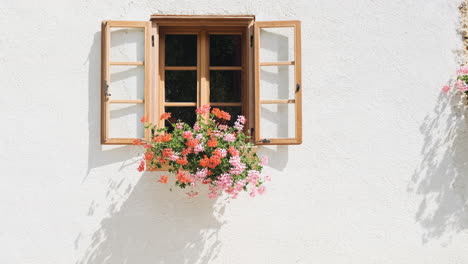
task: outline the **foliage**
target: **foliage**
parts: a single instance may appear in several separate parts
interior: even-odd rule
[[[196,110],[196,122],[192,127],[182,121],[171,118],[171,113],[165,113],[161,116],[161,120],[167,120],[173,128],[170,134],[168,127],[158,128],[153,124],[147,122],[146,118],[142,118],[146,129],[150,129],[155,132],[151,141],[136,140],[133,144],[145,147],[146,151],[138,169],[140,171],[146,170],[151,171],[167,166],[169,172],[175,175],[175,185],[183,189],[187,188],[191,189],[187,194],[191,197],[198,195],[192,188],[200,184],[208,184],[209,190],[208,197],[213,198],[225,192],[232,198],[236,198],[241,191],[248,191],[252,197],[265,191],[264,182],[270,180],[268,176],[264,177],[260,174],[267,161],[266,157],[260,159],[253,149],[254,144],[250,143],[250,137],[242,131],[246,120],[244,116],[239,115],[232,128],[226,124],[231,118],[230,114],[217,108],[213,108],[210,113],[210,106],[206,105]],[[167,175],[163,175],[158,182],[167,183],[169,178]]]

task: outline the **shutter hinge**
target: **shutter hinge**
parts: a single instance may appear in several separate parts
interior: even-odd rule
[[[109,94],[108,91],[109,86],[106,79],[104,82],[104,93],[105,97],[107,97],[111,96],[110,92]]]
[[[254,36],[253,33],[250,37],[250,47],[253,47]]]
[[[264,144],[272,142],[268,139],[264,139],[262,140],[256,141],[259,142],[264,143]]]
[[[154,35],[151,36],[152,43],[152,47],[154,47]]]

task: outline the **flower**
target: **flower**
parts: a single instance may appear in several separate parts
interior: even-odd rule
[[[176,129],[183,129],[183,123],[176,123]]]
[[[194,149],[194,153],[197,154],[200,152],[204,151],[204,148],[202,144],[199,144],[195,146]]]
[[[461,67],[457,70],[457,74],[458,76],[463,75],[468,75],[468,66],[463,66]]]
[[[144,155],[145,160],[150,160],[154,157],[154,153],[152,152],[146,152]]]
[[[229,142],[234,142],[236,139],[236,137],[232,134],[226,134],[223,139]]]
[[[200,193],[197,192],[192,191],[185,193],[187,194],[189,198],[194,198],[195,197]]]
[[[162,136],[161,139],[162,142],[167,142],[171,140],[172,138],[171,134],[166,134]]]
[[[460,91],[463,92],[468,90],[468,87],[465,82],[461,80],[457,80],[455,83],[455,87]]]
[[[265,193],[266,189],[267,188],[263,185],[257,188],[257,192],[261,195]]]
[[[205,115],[205,114],[209,113],[210,107],[209,105],[203,105],[203,106],[196,109],[196,113],[201,115]]]
[[[164,113],[160,116],[161,121],[162,120],[166,120],[170,118],[171,117],[171,113],[166,112]]]
[[[239,156],[239,151],[232,146],[230,146],[228,150],[228,152],[229,152],[231,156]]]
[[[226,125],[219,125],[218,127],[219,129],[224,131],[227,130],[228,126]]]
[[[181,158],[179,157],[176,161],[177,164],[181,165],[185,165],[189,162],[188,161],[186,157]]]
[[[178,170],[176,174],[177,178],[177,182],[178,181],[181,183],[190,183],[190,179],[185,172],[184,172],[180,170]]]
[[[199,140],[197,139],[191,139],[187,141],[186,144],[187,147],[193,148],[197,145],[199,144]]]
[[[216,147],[218,144],[218,142],[216,138],[210,138],[212,139],[208,140],[207,145],[209,147]]]
[[[269,160],[268,161],[268,156],[263,156],[260,162],[260,165],[263,166],[267,165]]]
[[[238,115],[237,122],[239,122],[241,124],[245,124],[246,120],[246,118],[242,115]]]
[[[445,93],[446,93],[450,90],[450,86],[449,85],[445,85],[442,87],[442,91]]]
[[[227,150],[225,149],[221,149],[217,148],[216,150],[215,148],[214,154],[219,156],[223,158],[226,157],[227,153]]]
[[[143,142],[139,139],[135,139],[133,142],[133,145],[141,145],[142,143]]]
[[[140,121],[143,123],[144,123],[148,122],[148,118],[145,116],[143,116]]]
[[[193,152],[193,149],[191,148],[184,148],[181,152],[181,153],[183,156],[187,156],[189,154]]]
[[[212,112],[216,117],[220,119],[224,119],[228,121],[232,118],[231,117],[230,114],[226,112],[221,110],[218,108],[213,108]]]
[[[190,131],[184,131],[182,135],[183,138],[185,139],[189,139],[193,138],[193,133]]]
[[[145,166],[145,162],[143,159],[140,163],[139,168],[138,166],[138,171],[141,172],[144,170]]]
[[[165,184],[168,182],[168,176],[166,175],[162,175],[158,181],[159,182]]]
[[[198,132],[200,131],[200,127],[198,123],[199,122],[196,122],[193,127],[194,130]]]
[[[163,148],[162,155],[164,157],[169,157],[173,155],[173,150],[170,148],[165,148],[164,150]]]

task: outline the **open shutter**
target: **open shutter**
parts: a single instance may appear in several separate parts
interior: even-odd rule
[[[140,121],[143,116],[150,118],[150,68],[151,22],[129,21],[102,21],[101,76],[101,144],[131,144],[136,138],[149,139],[150,133]]]
[[[255,144],[283,145],[296,144],[302,144],[302,113],[301,96],[302,92],[301,75],[301,36],[300,21],[272,21],[268,22],[255,22],[255,127]]]

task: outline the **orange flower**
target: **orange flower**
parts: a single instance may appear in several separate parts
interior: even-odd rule
[[[150,144],[145,144],[144,147],[145,148],[147,149],[152,147],[152,145]]]
[[[158,181],[159,182],[165,184],[166,184],[168,180],[168,176],[166,175],[162,175]]]
[[[141,145],[142,141],[140,139],[136,139],[133,141],[133,145]]]
[[[218,108],[213,108],[212,112],[216,117],[220,119],[224,119],[228,121],[232,118],[231,117],[230,114],[226,112],[221,110]]]
[[[209,158],[205,155],[203,159],[200,160],[199,164],[203,167],[208,167],[212,169],[213,169],[221,163],[221,159],[219,156],[215,155],[210,158]]]
[[[154,153],[152,152],[148,152],[144,154],[145,160],[150,160],[154,157]]]
[[[183,158],[178,158],[176,161],[176,163],[182,165],[186,165],[188,162],[187,158],[185,157]]]
[[[195,139],[191,139],[187,141],[186,144],[188,147],[193,148],[199,144],[199,140]]]
[[[171,140],[172,138],[171,134],[166,134],[162,136],[161,139],[162,142],[167,142]]]
[[[181,153],[183,156],[187,156],[189,154],[193,152],[193,149],[191,148],[186,148],[182,150]]]
[[[148,122],[148,118],[145,116],[143,116],[140,121],[143,123],[144,123]]]
[[[166,120],[170,118],[171,117],[171,113],[166,112],[162,114],[160,118],[162,120]]]
[[[177,177],[177,180],[181,183],[189,183],[191,182],[190,178],[182,171],[180,170],[176,173]]]
[[[207,146],[210,147],[216,147],[218,144],[218,142],[216,138],[213,138],[207,141]]]

